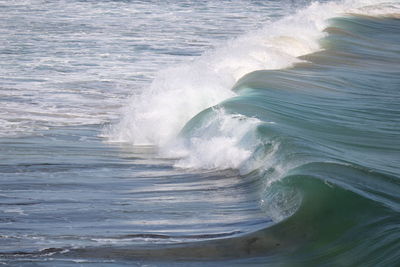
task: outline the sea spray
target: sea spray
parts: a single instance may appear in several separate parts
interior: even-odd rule
[[[271,23],[260,29],[226,42],[191,62],[168,68],[159,72],[149,88],[145,89],[142,94],[133,96],[130,104],[123,110],[122,119],[105,134],[109,136],[109,141],[116,141],[129,142],[134,145],[150,145],[164,146],[174,139],[188,120],[201,111],[235,95],[231,90],[232,86],[244,75],[255,70],[285,68],[302,61],[297,58],[302,55],[311,53],[320,49],[318,41],[325,34],[321,31],[326,27],[326,19],[332,17],[341,9],[337,4],[320,4],[316,3],[305,9],[284,19]]]
[[[231,89],[236,82],[245,74],[258,70],[280,69],[289,67],[302,61],[297,57],[321,50],[319,40],[327,34],[322,31],[328,26],[327,20],[347,12],[369,14],[386,14],[397,8],[395,3],[379,5],[380,8],[373,8],[377,1],[346,1],[342,3],[330,2],[322,4],[314,3],[292,15],[277,21],[269,23],[262,28],[228,41],[188,63],[170,67],[160,71],[150,86],[140,94],[133,96],[128,106],[123,109],[120,121],[104,132],[110,142],[127,142],[133,145],[154,145],[162,148],[163,153],[168,149],[173,151],[169,154],[178,154],[172,150],[181,150],[181,146],[173,148],[172,144],[177,144],[174,140],[185,124],[198,113],[236,95]],[[242,166],[251,153],[245,149],[248,155],[239,159],[237,153],[232,159],[218,160],[210,165],[211,158],[207,160],[201,165],[196,156],[183,153],[187,159],[180,160],[176,165],[204,168],[217,168],[218,164],[222,169]],[[222,144],[227,145],[226,152],[231,151],[233,143],[220,139],[217,147],[221,148]],[[199,144],[195,145],[193,139],[190,147],[199,152]],[[203,150],[207,147],[203,142]]]

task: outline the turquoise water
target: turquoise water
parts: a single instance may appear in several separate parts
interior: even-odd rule
[[[165,6],[157,2],[72,1],[65,4],[70,17],[59,17],[58,2],[28,2],[17,6],[1,3],[2,12],[5,16],[3,34],[8,37],[1,52],[3,70],[1,79],[0,176],[0,262],[7,265],[73,265],[228,266],[235,265],[292,266],[396,266],[400,260],[400,172],[400,33],[399,4],[395,2],[360,1],[328,2],[318,4],[256,1],[184,3],[172,2]],[[32,20],[30,27],[15,19],[18,14]],[[158,31],[162,21],[170,26]],[[55,36],[63,42],[49,42]],[[47,18],[43,25],[38,18]]]

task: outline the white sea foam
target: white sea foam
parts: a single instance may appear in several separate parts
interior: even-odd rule
[[[277,22],[268,25],[262,29],[229,41],[191,62],[161,71],[148,89],[141,94],[132,98],[131,103],[125,110],[121,120],[112,130],[110,134],[112,141],[123,141],[138,145],[149,144],[161,146],[168,144],[177,134],[186,122],[196,114],[205,108],[210,107],[234,95],[231,89],[235,82],[245,74],[259,69],[278,69],[288,67],[299,61],[298,56],[310,53],[319,49],[318,39],[323,36],[322,30],[325,26],[325,19],[334,15],[331,7],[328,12],[317,3],[309,8]],[[326,12],[316,12],[320,9]]]
[[[346,0],[345,3],[347,13],[352,13],[373,16],[391,16],[400,17],[400,1],[396,0],[397,1],[373,0]]]
[[[213,111],[212,117],[207,120],[201,127],[196,128],[191,131],[188,138],[179,138],[162,149],[163,154],[170,157],[182,158],[176,162],[175,166],[182,168],[203,168],[207,169],[224,168],[233,168],[240,169],[244,172],[247,172],[247,168],[243,163],[247,161],[252,155],[258,144],[255,134],[256,127],[262,122],[257,119],[246,117],[242,115],[234,115],[226,114],[223,109],[218,109]]]

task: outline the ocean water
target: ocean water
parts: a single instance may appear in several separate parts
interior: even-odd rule
[[[293,1],[227,1],[152,1],[48,0],[0,1],[0,264],[8,266],[275,266],[397,266],[400,261],[400,3],[393,0]]]

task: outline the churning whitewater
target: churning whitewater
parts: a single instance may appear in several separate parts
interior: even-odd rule
[[[189,62],[165,69],[159,72],[150,86],[141,93],[133,95],[129,105],[123,110],[121,121],[110,129],[105,131],[110,141],[127,142],[136,145],[155,145],[161,148],[165,155],[186,155],[189,159],[178,161],[177,166],[212,169],[238,168],[252,153],[257,144],[250,144],[248,149],[241,148],[239,144],[245,133],[251,129],[254,122],[249,122],[242,115],[240,120],[244,122],[241,128],[236,124],[235,115],[227,114],[219,107],[219,111],[206,126],[204,137],[202,139],[198,129],[195,137],[185,143],[189,146],[185,150],[185,145],[181,143],[177,147],[171,146],[171,142],[176,144],[176,138],[186,123],[198,113],[237,95],[232,89],[235,83],[246,74],[259,70],[285,69],[305,60],[298,57],[322,50],[319,40],[328,34],[324,31],[329,25],[329,19],[351,13],[353,14],[378,16],[398,14],[398,3],[379,2],[373,1],[345,1],[343,2],[313,3],[308,7],[278,21],[269,23],[262,28],[225,42],[216,48]],[[204,164],[200,161],[204,156]],[[216,136],[211,136],[213,130]],[[248,119],[254,121],[254,117]],[[233,129],[242,128],[238,131]]]

